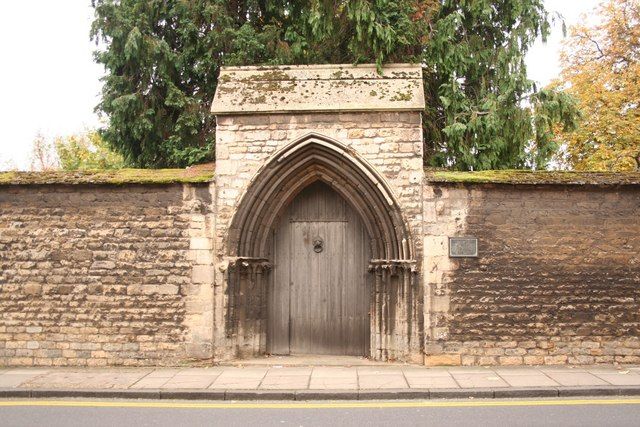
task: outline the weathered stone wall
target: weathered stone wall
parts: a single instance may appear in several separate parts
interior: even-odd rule
[[[419,112],[370,112],[360,113],[270,114],[233,116],[217,116],[216,173],[217,203],[218,208],[216,227],[217,262],[222,267],[216,270],[215,311],[215,329],[216,357],[221,358],[235,357],[236,352],[225,332],[225,315],[228,303],[228,295],[224,267],[228,260],[229,248],[226,247],[230,225],[241,199],[258,171],[277,151],[309,133],[315,133],[338,141],[353,150],[362,158],[371,164],[388,183],[396,198],[414,239],[414,251],[418,260],[422,260],[422,221],[422,194],[423,165],[421,116]]]
[[[227,229],[241,197],[260,166],[280,147],[310,132],[322,133],[352,147],[387,179],[411,228],[420,262],[417,282],[425,292],[419,308],[424,315],[425,363],[462,365],[640,363],[640,185],[548,185],[421,182],[420,147],[410,138],[418,138],[419,119],[411,113],[383,114],[307,115],[222,118],[219,153],[217,188],[212,184],[83,185],[0,185],[0,365],[171,365],[237,357],[225,334],[227,294],[225,278]],[[479,239],[479,258],[453,259],[448,257],[448,237],[473,236]],[[390,132],[398,126],[407,131]]]
[[[425,348],[427,364],[495,365],[542,364],[640,363],[640,187],[560,185],[538,186],[527,185],[436,184],[425,185],[425,317],[427,341]],[[451,259],[448,255],[448,236],[473,236],[479,239],[479,258]]]
[[[213,264],[212,260],[214,215],[210,185],[173,184],[169,185],[17,185],[0,186],[0,365],[168,365],[189,359],[210,358],[212,353],[212,299]]]

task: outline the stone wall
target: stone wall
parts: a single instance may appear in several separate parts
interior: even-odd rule
[[[434,183],[425,185],[425,317],[427,341],[425,348],[426,364],[496,365],[543,364],[640,363],[640,189],[636,186],[614,186],[449,184]],[[478,238],[479,258],[452,259],[447,256],[449,236],[473,236]]]
[[[353,147],[388,180],[412,229],[420,264],[416,283],[421,284],[425,363],[466,365],[640,363],[640,185],[505,184],[426,182],[413,183],[420,175],[415,159],[421,156],[414,129],[419,122],[411,113],[310,116],[227,118],[220,121],[221,135],[227,142],[219,146],[218,191],[213,183],[108,185],[90,184],[0,185],[0,365],[170,365],[208,362],[236,357],[225,334],[226,306],[225,280],[227,227],[240,199],[258,169],[278,148],[311,131],[325,134]],[[448,257],[448,237],[473,236],[479,239],[479,258],[453,259]],[[392,125],[408,130],[391,136]]]
[[[420,111],[404,112],[321,113],[305,114],[274,114],[218,116],[216,136],[216,181],[218,210],[216,228],[217,262],[223,267],[216,270],[215,311],[215,325],[216,358],[235,358],[236,352],[226,333],[225,325],[228,293],[224,267],[229,261],[227,243],[230,224],[244,194],[259,170],[276,152],[299,138],[312,133],[333,139],[355,151],[359,157],[371,164],[387,182],[397,200],[414,239],[413,246],[418,261],[422,260],[422,220],[423,147]]]
[[[212,261],[214,214],[209,185],[174,184],[170,185],[0,185],[0,365],[171,365],[185,360],[210,358],[212,351]]]

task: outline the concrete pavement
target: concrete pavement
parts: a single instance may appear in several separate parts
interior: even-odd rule
[[[409,365],[380,365],[353,366],[300,366],[266,365],[169,368],[0,368],[0,397],[103,397],[166,398],[223,399],[366,399],[462,397],[530,397],[611,395],[640,395],[640,366],[621,367],[607,366],[578,367],[570,366],[506,367],[425,367]]]

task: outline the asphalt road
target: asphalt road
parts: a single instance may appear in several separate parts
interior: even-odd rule
[[[0,400],[0,426],[87,426],[91,427],[114,426],[251,426],[442,426],[640,426],[640,399],[618,398],[613,399],[589,399],[430,401],[415,402],[403,401],[377,402],[296,402],[269,403],[263,402],[231,403],[167,401],[125,401],[105,400],[101,401],[69,400],[46,401],[32,400]]]

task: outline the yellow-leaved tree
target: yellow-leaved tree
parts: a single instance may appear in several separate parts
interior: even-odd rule
[[[563,88],[577,99],[582,113],[582,118],[578,128],[570,132],[559,131],[559,142],[564,148],[561,163],[577,170],[620,171],[640,169],[640,0],[607,0],[599,5],[596,10],[597,21],[572,27],[561,56],[562,70],[560,79],[551,85]]]
[[[113,152],[97,131],[92,130],[82,133],[74,134],[69,136],[56,138],[54,142],[55,149],[61,166],[63,170],[89,170],[118,169],[124,167],[125,163],[122,155]]]

